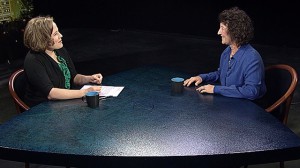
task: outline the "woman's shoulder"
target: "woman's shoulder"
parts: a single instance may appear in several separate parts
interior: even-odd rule
[[[243,46],[242,45],[241,49],[244,50],[245,54],[246,54],[249,55],[247,54],[254,56],[260,56],[260,54],[251,44],[247,44]]]
[[[47,55],[43,53],[39,52],[29,51],[26,56],[24,60],[24,68],[28,70],[29,69],[34,69],[38,66],[36,65],[46,65],[48,61],[47,59]]]
[[[38,52],[31,50],[26,54],[25,60],[31,60],[36,59],[40,60],[38,59],[43,59],[45,55],[46,54],[40,53],[42,52]]]
[[[246,61],[251,62],[257,60],[255,61],[259,60],[263,59],[262,58],[260,54],[252,45],[248,44],[246,45],[242,48],[244,50],[243,54],[244,52],[243,56],[244,54],[243,59]]]
[[[239,48],[253,52],[257,52],[255,48],[250,44],[247,44],[243,45]]]

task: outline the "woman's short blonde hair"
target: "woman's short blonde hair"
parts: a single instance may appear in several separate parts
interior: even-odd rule
[[[47,46],[51,45],[52,41],[51,36],[53,29],[53,18],[49,16],[37,16],[39,17],[32,18],[27,24],[24,31],[24,45],[30,49],[37,52],[43,52],[46,50]]]

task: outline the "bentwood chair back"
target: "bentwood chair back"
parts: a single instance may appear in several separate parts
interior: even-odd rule
[[[12,97],[16,107],[16,111],[19,113],[21,113],[29,109],[30,109],[30,107],[24,103],[23,99],[24,99],[25,92],[27,80],[26,76],[24,72],[24,69],[18,69],[10,76],[9,81],[9,91]],[[31,165],[27,162],[25,162],[25,168],[29,168],[30,166]],[[66,166],[66,168],[69,168],[69,166]]]
[[[27,78],[26,77],[23,69],[20,69],[16,71],[10,76],[9,83],[9,91],[12,97],[16,107],[16,111],[19,113],[21,113],[29,109],[29,106],[25,104],[23,100],[25,92],[25,86]]]
[[[267,90],[266,94],[262,98],[254,101],[259,105],[265,109],[265,110],[273,115],[278,119],[284,124],[287,124],[290,107],[296,87],[298,82],[298,78],[296,70],[292,67],[288,65],[282,64],[275,65],[271,65],[266,67],[265,74],[265,79]],[[280,168],[284,168],[284,162],[280,162]]]
[[[265,75],[265,79],[267,90],[266,94],[260,99],[256,102],[268,112],[272,114],[283,123],[287,125],[288,116],[294,92],[296,88],[298,80],[298,78],[296,70],[292,67],[288,65],[282,64],[279,64],[275,65],[271,65],[267,67],[266,66]]]
[[[25,104],[23,100],[25,92],[25,86],[27,78],[26,77],[24,71],[24,69],[18,69],[10,76],[9,81],[9,91],[13,99],[16,109],[17,113],[21,113],[29,109],[29,106]],[[30,168],[29,163],[26,162],[25,164],[25,168]]]

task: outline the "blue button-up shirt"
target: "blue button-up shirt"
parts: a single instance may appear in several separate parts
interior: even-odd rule
[[[234,56],[230,59],[231,48],[229,46],[225,49],[221,55],[219,69],[216,71],[205,74],[198,75],[202,78],[204,82],[220,82],[220,85],[215,85],[214,89],[214,93],[229,97],[242,98],[253,100],[261,97],[265,94],[266,90],[265,82],[264,80],[265,76],[264,65],[262,59],[260,55],[250,44],[248,44],[241,46]]]

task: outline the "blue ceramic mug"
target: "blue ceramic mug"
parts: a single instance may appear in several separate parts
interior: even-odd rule
[[[90,91],[89,93],[88,91],[82,99],[83,101],[87,103],[88,107],[94,108],[99,107],[99,92],[95,91]]]
[[[179,94],[183,93],[183,89],[184,87],[183,88],[184,79],[180,77],[176,77],[171,79],[172,84],[171,85],[171,90],[173,94]]]

